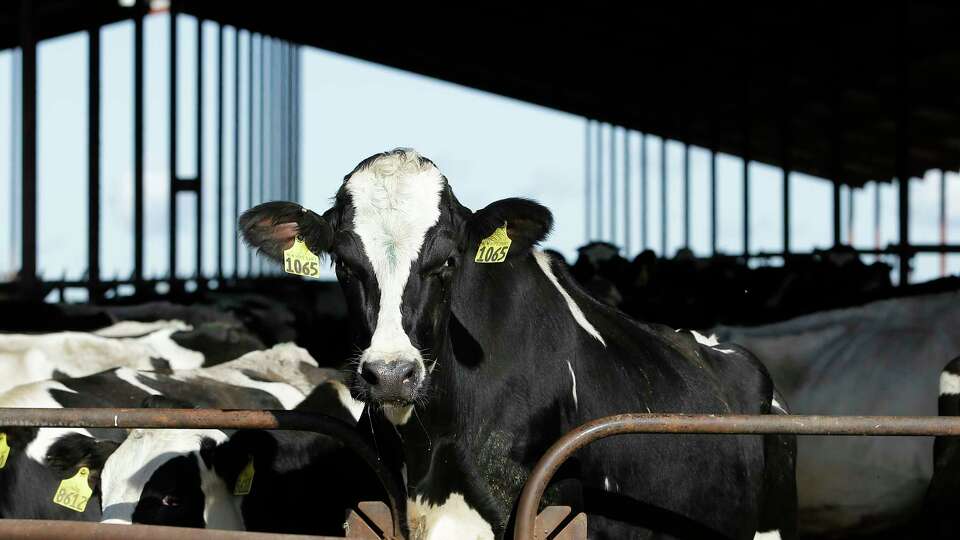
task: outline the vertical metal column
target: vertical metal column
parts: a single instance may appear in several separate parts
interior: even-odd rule
[[[690,148],[689,144],[684,144],[683,176],[684,198],[684,247],[689,249],[690,245],[691,229],[692,218],[691,215],[691,205]]]
[[[298,69],[297,57],[298,45],[291,43],[289,51],[290,86],[288,96],[289,101],[288,106],[289,123],[288,132],[288,150],[290,162],[290,187],[289,200],[294,201],[298,200],[296,193],[296,142],[295,129],[296,123],[295,110]]]
[[[134,110],[133,114],[134,130],[133,136],[134,216],[134,267],[133,278],[138,287],[136,292],[141,295],[144,291],[139,289],[144,277],[144,204],[145,197],[144,188],[144,43],[143,16],[142,12],[134,18],[134,77],[133,86]]]
[[[88,30],[88,137],[87,146],[88,174],[87,273],[87,285],[90,302],[97,303],[101,298],[100,281],[100,176],[100,149],[101,145],[100,128],[101,81],[100,42],[100,27],[96,25]]]
[[[647,138],[646,134],[640,132],[640,152],[639,163],[640,173],[639,177],[640,185],[640,215],[641,243],[640,250],[642,251],[647,249],[649,245],[648,238],[648,217],[647,213],[648,205],[647,174],[647,167],[648,163],[646,142]]]
[[[784,96],[781,103],[779,123],[780,147],[779,151],[782,165],[782,240],[783,252],[786,257],[791,251],[791,236],[790,232],[791,220],[791,183],[792,161],[792,142],[793,134],[792,125],[793,93],[791,83],[791,77],[793,65],[793,57],[788,54],[784,61],[782,74],[783,80],[783,90]],[[784,20],[785,24],[789,24],[789,20]],[[785,19],[790,16],[785,14]]]
[[[847,242],[851,247],[854,243],[854,206],[855,202],[854,193],[854,189],[852,186],[848,186],[847,223]]]
[[[170,282],[172,291],[176,282],[177,240],[177,194],[178,190],[177,179],[177,67],[177,20],[176,1],[171,1],[169,15],[169,140],[169,167],[170,171],[169,186],[169,222],[168,226],[169,242],[168,261]]]
[[[280,199],[285,201],[290,200],[289,191],[290,180],[287,169],[289,165],[287,158],[287,130],[285,129],[287,124],[287,91],[289,88],[287,81],[289,66],[287,66],[287,43],[281,40],[279,50],[280,76],[277,82],[280,89],[280,112],[277,116],[277,137],[280,141],[280,146],[279,150],[280,158]]]
[[[591,136],[592,134],[592,121],[586,118],[585,125],[585,169],[584,180],[585,192],[584,196],[585,204],[585,243],[592,240],[592,185],[591,181],[592,167],[591,158],[593,149]]]
[[[668,196],[667,192],[668,188],[667,167],[667,140],[665,136],[661,140],[660,164],[661,168],[661,257],[666,258],[667,254],[668,204]]]
[[[617,235],[617,159],[617,140],[616,142],[617,128],[615,125],[611,125],[609,146],[610,168],[610,200],[609,213],[610,233],[609,237],[611,243],[616,244],[618,240]]]
[[[21,91],[22,71],[21,52],[15,48],[12,52],[11,73],[11,94],[10,98],[11,116],[10,126],[11,156],[9,167],[11,186],[11,196],[8,207],[10,228],[8,232],[10,244],[10,254],[11,268],[19,266],[22,256],[19,248],[21,232],[21,205],[20,182],[22,147],[20,143],[21,115]]]
[[[300,86],[301,72],[300,49],[300,45],[294,45],[294,89],[292,119],[294,128],[292,148],[294,153],[294,195],[293,200],[299,202],[301,201],[300,193],[301,189],[300,178],[300,158],[301,150],[300,146],[301,142],[300,127],[300,111],[301,91]]]
[[[598,122],[596,125],[596,153],[595,158],[596,174],[595,183],[597,191],[596,196],[596,222],[595,239],[599,240],[603,240],[603,174],[602,172],[603,124]]]
[[[265,105],[266,95],[265,91],[266,87],[265,81],[266,77],[266,51],[270,46],[270,40],[265,36],[261,36],[259,55],[259,69],[258,67],[259,89],[258,98],[259,120],[258,124],[259,136],[258,140],[259,146],[259,186],[260,200],[263,200],[264,186],[266,174],[265,162],[266,154],[265,148],[268,143],[266,127]]]
[[[224,99],[224,85],[225,71],[223,49],[225,28],[221,23],[218,27],[217,64],[218,73],[217,86],[217,205],[217,224],[216,228],[217,234],[217,276],[221,281],[224,276],[223,271],[224,245],[224,218],[223,205],[224,183],[224,138],[225,134]]]
[[[33,2],[29,0],[21,0],[20,9],[21,85],[21,130],[20,134],[21,154],[21,270],[20,277],[29,286],[37,279],[37,222],[36,145],[37,141],[36,122],[36,44],[33,26]]]
[[[841,232],[842,228],[841,219],[841,188],[840,179],[834,176],[833,183],[833,204],[832,209],[833,231],[833,245],[839,245],[842,243]]]
[[[240,45],[240,28],[234,27],[234,89],[233,156],[234,198],[234,212],[231,230],[235,227],[241,211],[240,204],[240,194],[241,190],[240,177]],[[236,230],[232,230],[238,254],[241,248],[239,237]],[[235,255],[235,275],[240,277],[238,261],[239,255]],[[249,273],[249,262],[252,256],[250,250],[246,250],[247,269]]]
[[[750,169],[752,138],[752,130],[749,109],[749,95],[747,98],[747,108],[744,112],[745,117],[744,122],[744,146],[742,163],[743,169],[743,252],[745,257],[749,258],[751,251],[750,218],[751,214],[750,199],[751,174]]]
[[[874,217],[874,245],[877,250],[880,250],[881,240],[881,188],[880,183],[878,180],[875,184]]]
[[[711,254],[716,255],[718,251],[718,229],[717,194],[717,186],[718,156],[716,151],[711,151],[710,167],[710,210],[711,232]]]
[[[195,250],[195,275],[198,288],[203,288],[205,284],[202,279],[203,275],[203,187],[205,174],[203,168],[203,143],[204,133],[203,129],[204,81],[203,73],[204,69],[203,63],[204,53],[203,19],[197,18],[196,94],[196,138],[195,142],[196,148],[196,185],[195,198],[196,239]]]
[[[896,34],[898,39],[897,72],[897,92],[895,168],[898,182],[899,227],[899,286],[905,286],[909,283],[911,255],[907,250],[909,236],[910,194],[909,190],[910,176],[909,156],[910,140],[910,124],[909,109],[910,91],[908,47],[905,27],[908,15],[908,4],[900,4],[900,12],[896,18]]]
[[[624,171],[624,205],[623,209],[624,215],[624,255],[630,257],[632,253],[631,230],[632,226],[631,219],[631,215],[630,162],[630,148],[629,144],[630,136],[630,131],[625,128],[623,137]]]
[[[946,186],[946,170],[940,170],[939,201],[939,233],[940,245],[947,245],[947,218],[946,197],[947,193]],[[946,264],[947,261],[945,252],[940,252],[940,276],[945,278],[947,269]]]
[[[256,202],[253,195],[254,175],[254,99],[254,34],[248,31],[247,62],[247,183],[248,199],[247,203],[249,207],[253,207]],[[247,257],[248,273],[250,270],[252,258],[252,253],[248,250]],[[237,111],[238,133],[238,149],[239,147],[239,105]],[[260,41],[262,48],[262,35]],[[239,77],[238,80],[237,78],[239,88]]]

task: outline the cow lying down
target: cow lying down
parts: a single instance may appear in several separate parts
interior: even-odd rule
[[[69,377],[80,377],[116,367],[124,367],[143,370],[160,369],[193,369],[210,366],[237,358],[246,353],[264,348],[263,343],[240,324],[216,321],[201,324],[195,327],[178,320],[162,320],[149,322],[123,321],[92,332],[76,332],[70,331],[41,334],[0,334],[0,392],[30,382]]]
[[[301,432],[191,430],[40,428],[5,428],[4,433],[9,454],[0,472],[0,518],[63,519],[324,534],[341,534],[345,510],[360,500],[383,499],[377,478],[351,451],[327,437]],[[161,372],[117,368],[84,377],[42,381],[16,387],[0,396],[1,407],[188,407],[295,409],[322,412],[353,423],[361,412],[335,371],[320,369],[305,350],[287,343],[210,368]],[[91,492],[81,512],[52,502],[63,480],[75,477],[85,467]],[[249,482],[253,468],[252,483],[247,494],[235,495],[239,477]],[[316,487],[337,486],[336,492]]]

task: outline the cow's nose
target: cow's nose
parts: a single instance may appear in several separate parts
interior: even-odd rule
[[[369,385],[372,397],[380,401],[410,401],[414,394],[419,383],[419,372],[415,361],[403,360],[396,360],[388,362],[381,360],[364,361],[361,371],[361,377]]]

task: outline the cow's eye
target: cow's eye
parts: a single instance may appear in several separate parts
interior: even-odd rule
[[[162,505],[168,507],[176,507],[180,506],[180,501],[179,497],[172,495],[165,495],[161,500]]]
[[[446,267],[451,267],[455,266],[455,260],[452,256],[445,261],[445,262],[443,266]]]

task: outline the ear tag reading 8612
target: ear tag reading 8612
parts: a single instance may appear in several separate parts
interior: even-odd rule
[[[503,226],[498,228],[488,237],[481,241],[475,258],[475,262],[480,263],[500,263],[505,260],[512,242],[507,233],[507,223],[505,222]]]
[[[248,495],[251,491],[255,472],[253,458],[251,457],[246,465],[238,475],[235,485],[234,491],[234,495]]]
[[[92,492],[88,482],[89,474],[89,469],[86,467],[81,467],[73,477],[61,481],[52,502],[80,513],[84,511]]]
[[[3,469],[5,466],[10,452],[10,448],[7,442],[6,435],[5,433],[0,433],[0,469]]]
[[[319,277],[319,271],[320,261],[318,256],[313,253],[308,249],[301,236],[297,236],[293,245],[284,251],[284,270],[288,273],[308,277]]]

